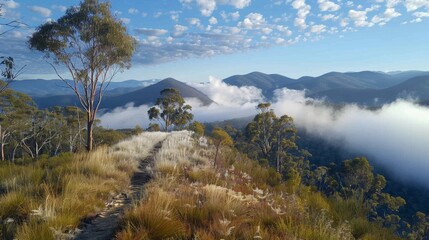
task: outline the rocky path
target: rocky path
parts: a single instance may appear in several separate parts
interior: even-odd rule
[[[119,228],[120,221],[126,209],[130,207],[133,201],[141,199],[144,186],[151,178],[150,173],[145,169],[153,163],[154,157],[162,146],[162,142],[158,142],[153,148],[148,156],[140,161],[139,170],[132,176],[130,188],[113,198],[111,202],[107,204],[105,209],[91,219],[89,218],[83,221],[83,230],[74,238],[78,240],[107,240],[114,239],[114,237]]]

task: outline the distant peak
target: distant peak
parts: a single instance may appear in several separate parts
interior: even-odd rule
[[[268,75],[266,74],[261,72],[255,71],[253,72],[251,72],[246,75]]]
[[[173,78],[169,77],[170,78],[167,78],[161,81],[162,82],[179,82],[179,81]]]

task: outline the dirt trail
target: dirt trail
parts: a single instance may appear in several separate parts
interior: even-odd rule
[[[94,216],[93,220],[89,219],[83,221],[83,230],[74,238],[77,240],[107,240],[114,239],[114,237],[119,228],[120,221],[126,209],[130,207],[133,201],[141,199],[144,186],[151,178],[150,173],[145,169],[153,163],[154,157],[162,146],[162,141],[156,144],[147,157],[141,160],[138,170],[132,177],[129,189],[113,198],[111,202],[107,205],[105,209],[95,216]]]

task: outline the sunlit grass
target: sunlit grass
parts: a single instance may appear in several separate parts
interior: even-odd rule
[[[2,233],[11,228],[9,236],[2,235],[2,239],[14,239],[13,234],[18,239],[62,239],[72,237],[82,219],[103,209],[110,198],[127,189],[130,183],[130,177],[137,169],[140,160],[146,157],[154,146],[165,138],[166,133],[145,133],[122,142],[110,148],[101,147],[91,153],[65,154],[53,158],[40,160],[36,162],[27,164],[1,164],[0,169],[0,186],[4,193],[0,198],[0,207],[1,227]]]
[[[156,157],[154,172],[155,178],[145,187],[146,197],[138,205],[128,212],[123,224],[123,230],[117,235],[118,239],[160,239],[164,238],[181,239],[353,239],[350,227],[347,223],[338,225],[330,215],[331,203],[322,195],[303,186],[299,188],[299,195],[282,182],[280,176],[272,169],[263,167],[239,153],[223,148],[218,168],[213,168],[213,148],[202,148],[193,142],[190,134],[186,132],[179,132],[168,135],[161,150]]]

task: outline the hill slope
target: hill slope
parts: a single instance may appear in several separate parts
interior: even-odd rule
[[[387,74],[389,73],[367,71],[363,71],[361,72],[348,72],[344,73],[336,72],[332,72],[316,77],[305,76],[295,80],[278,74],[267,74],[255,72],[244,75],[237,75],[224,79],[225,82],[231,85],[239,86],[253,86],[262,90],[263,94],[269,99],[272,99],[274,90],[280,88],[286,88],[298,90],[307,90],[309,94],[314,94],[331,90],[338,89],[338,90],[347,89],[351,92],[359,92],[352,89],[382,89],[392,87],[405,81],[412,77],[428,75],[428,72],[415,71],[411,71]]]
[[[184,83],[171,78],[167,78],[157,83],[136,91],[118,95],[106,96],[103,99],[100,108],[110,110],[115,108],[124,106],[129,103],[133,102],[136,107],[145,104],[154,104],[159,96],[160,91],[166,88],[174,88],[178,90],[184,98],[196,98],[204,105],[208,105],[214,102],[204,94],[196,89]],[[55,106],[66,106],[71,105],[76,106],[80,106],[79,102],[76,96],[72,95],[64,95],[60,96],[54,96],[33,98],[40,108],[44,109]]]
[[[13,90],[21,92],[26,94],[32,97],[55,96],[60,95],[70,95],[73,93],[69,88],[66,83],[61,80],[54,80],[32,79],[27,80],[17,80],[11,83],[10,86]],[[160,80],[155,79],[153,80],[130,80],[119,82],[111,82],[106,89],[106,94],[111,95],[133,91],[150,85],[155,83]],[[70,80],[66,80],[70,83],[74,83]]]
[[[273,97],[273,91],[276,89],[283,88],[289,84],[295,82],[296,80],[277,74],[266,74],[259,72],[254,72],[244,75],[235,75],[227,78],[223,80],[227,84],[236,86],[240,87],[245,86],[253,86],[257,88],[261,89],[264,96],[270,99]]]
[[[424,100],[429,98],[429,75],[425,76],[421,76],[412,78],[395,86],[384,89],[334,89],[320,92],[310,95],[312,98],[324,98],[328,101],[334,103],[358,103],[368,105],[377,105],[392,102],[399,98],[410,98]]]

